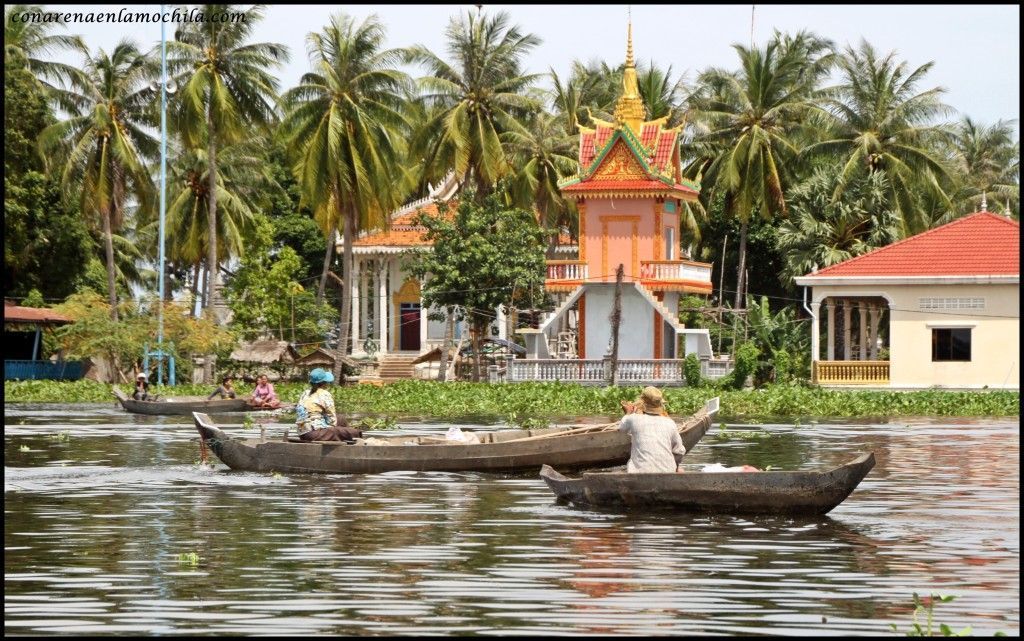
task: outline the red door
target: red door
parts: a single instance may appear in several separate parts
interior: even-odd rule
[[[420,351],[420,304],[412,303],[401,303],[400,310],[400,320],[401,324],[400,335],[400,345],[399,347],[401,351]]]

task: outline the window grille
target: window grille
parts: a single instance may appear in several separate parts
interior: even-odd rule
[[[967,298],[919,298],[919,309],[926,310],[974,309],[985,309],[985,298]]]

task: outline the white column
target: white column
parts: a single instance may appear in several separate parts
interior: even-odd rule
[[[870,308],[870,360],[878,360],[878,335],[879,323],[883,309],[873,304]]]
[[[812,317],[811,340],[811,357],[812,363],[818,361],[820,357],[820,326],[819,321],[820,307],[820,303],[816,302],[811,302]]]
[[[372,298],[371,294],[368,290],[368,285],[370,265],[373,264],[366,260],[359,273],[360,303],[359,309],[360,321],[360,326],[369,338],[369,309]],[[364,351],[360,348],[360,352]]]
[[[844,335],[844,360],[848,361],[852,359],[852,349],[851,342],[852,335],[851,326],[851,317],[852,309],[848,300],[844,300],[842,303],[843,311],[844,329],[843,327]]]
[[[428,309],[426,305],[424,305],[422,292],[426,282],[421,280],[420,287],[421,291],[420,298],[420,352],[422,353],[427,351],[428,328]]]
[[[352,303],[350,307],[351,319],[351,353],[356,353],[359,349],[361,343],[360,338],[362,331],[361,320],[361,293],[359,285],[361,281],[362,273],[362,266],[360,260],[353,260],[353,267],[351,288],[352,292]]]
[[[387,307],[387,261],[381,259],[377,276],[378,280],[378,312],[377,323],[379,350],[381,354],[388,354],[388,335],[387,326],[388,322]]]
[[[859,303],[857,309],[858,309],[859,359],[861,361],[867,360],[867,306],[863,303]]]
[[[400,339],[401,323],[400,310],[395,308],[392,299],[394,295],[404,284],[401,272],[394,263],[389,261],[387,270],[388,274],[388,295],[386,298],[385,304],[388,311],[388,328],[387,339],[389,342],[389,348],[397,352],[400,351],[401,344]]]
[[[835,305],[834,301],[830,300],[826,303],[827,315],[827,361],[835,361]]]
[[[499,305],[496,310],[496,322],[498,326],[498,339],[506,339],[506,321],[504,309],[503,305]]]

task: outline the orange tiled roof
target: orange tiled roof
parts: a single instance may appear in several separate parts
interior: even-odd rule
[[[14,322],[24,322],[61,324],[73,322],[71,318],[55,312],[50,309],[26,307],[8,304],[5,301],[4,310],[4,320]]]
[[[947,224],[807,275],[807,277],[866,276],[973,276],[1020,275],[1020,224],[1005,217],[989,212],[977,212]]]
[[[377,246],[404,247],[426,246],[430,244],[423,238],[424,228],[413,223],[413,219],[421,211],[427,215],[436,216],[439,212],[437,205],[433,203],[428,203],[414,210],[401,213],[392,219],[390,229],[371,232],[356,239],[353,245],[355,247],[373,247]]]
[[[642,180],[598,181],[594,182],[588,181],[577,183],[563,187],[561,191],[570,192],[601,191],[677,191],[694,194],[699,194],[696,190],[681,184],[668,184],[659,180],[650,179]]]

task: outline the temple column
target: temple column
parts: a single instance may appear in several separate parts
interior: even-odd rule
[[[820,358],[820,325],[819,321],[820,303],[816,302],[811,302],[812,318],[811,345],[811,357],[812,363],[817,362]]]
[[[852,335],[851,326],[851,321],[852,309],[848,300],[844,300],[842,303],[844,325],[843,330],[844,342],[843,340],[844,356],[843,360],[849,361],[852,357],[851,342]]]
[[[882,309],[878,306],[872,305],[870,309],[870,360],[878,360],[878,335],[879,323],[882,313]]]
[[[496,322],[498,326],[498,339],[506,339],[506,319],[503,305],[499,305],[496,310]]]
[[[361,318],[361,297],[360,285],[362,274],[362,265],[361,260],[354,260],[353,264],[351,290],[352,292],[352,302],[350,306],[351,322],[351,353],[356,353],[359,348],[361,331],[362,331]]]
[[[421,353],[427,351],[428,329],[428,324],[429,320],[428,315],[428,308],[423,302],[423,289],[427,281],[424,280],[420,282],[420,324],[419,328],[420,332],[420,349]]]
[[[858,313],[858,333],[859,355],[859,360],[864,362],[867,358],[867,320],[868,314],[867,306],[863,303],[859,303],[857,307]]]
[[[385,356],[388,352],[388,333],[387,328],[388,324],[387,303],[388,299],[387,284],[387,270],[388,264],[386,260],[382,259],[379,264],[378,277],[378,320],[377,324],[379,347],[379,353]]]
[[[368,289],[368,284],[369,276],[368,269],[361,269],[359,275],[359,286],[361,294],[359,310],[360,320],[360,327],[367,332],[367,339],[369,336],[369,309],[372,298],[371,293]],[[371,264],[367,261],[366,265]]]
[[[827,316],[827,361],[835,361],[835,302],[830,298],[826,304]]]

